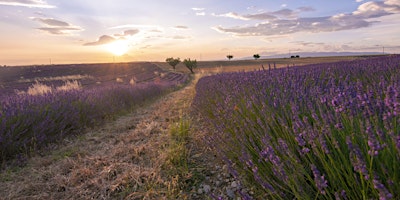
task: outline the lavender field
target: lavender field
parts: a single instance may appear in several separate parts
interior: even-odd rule
[[[58,142],[64,138],[82,133],[85,128],[94,127],[129,111],[150,101],[183,84],[188,80],[188,76],[184,74],[165,71],[150,63],[139,63],[135,64],[104,65],[66,66],[54,66],[7,68],[2,69],[0,96],[0,161],[2,165],[11,160],[17,164],[24,161],[31,153],[48,148],[50,144]]]
[[[202,78],[198,82],[193,107],[199,112],[212,133],[207,138],[209,145],[215,149],[229,167],[230,171],[251,193],[242,193],[243,198],[268,199],[400,199],[400,193],[400,85],[400,56],[391,56],[353,61],[309,65],[305,66],[249,72],[226,73]]]

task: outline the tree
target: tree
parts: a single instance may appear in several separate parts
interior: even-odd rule
[[[230,61],[233,57],[233,55],[227,55],[227,57]]]
[[[168,64],[172,66],[174,71],[175,71],[176,67],[176,65],[177,65],[181,62],[180,58],[173,59],[175,58],[171,57],[169,58],[167,58],[166,61]]]
[[[197,61],[195,60],[190,60],[190,58],[187,59],[186,58],[183,62],[187,68],[192,72],[190,73],[194,73],[193,69],[197,68]]]
[[[260,55],[258,54],[254,54],[253,56],[255,60],[256,60],[260,58]]]

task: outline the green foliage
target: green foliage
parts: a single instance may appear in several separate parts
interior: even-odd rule
[[[176,69],[176,65],[177,65],[181,62],[180,58],[176,58],[170,57],[171,58],[167,58],[166,61],[168,64],[172,66],[174,70]]]
[[[197,184],[203,179],[203,175],[197,172],[193,167],[193,163],[190,159],[190,154],[191,152],[187,145],[190,138],[190,121],[187,119],[182,119],[177,123],[172,125],[169,132],[170,136],[169,149],[168,147],[166,160],[163,166],[163,169],[166,173],[170,180],[168,184],[168,189],[167,193],[168,199],[185,199],[182,192],[189,192],[193,186]]]
[[[183,62],[187,68],[192,72],[190,73],[194,73],[193,69],[197,68],[197,61],[195,60],[191,60],[189,57],[187,60],[186,58]]]

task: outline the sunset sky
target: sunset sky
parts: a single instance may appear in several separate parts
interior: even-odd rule
[[[50,64],[100,62],[153,61],[163,61],[168,57],[192,58],[199,60],[224,60],[227,54],[232,54],[236,58],[248,57],[257,53],[263,56],[307,51],[326,52],[382,52],[384,46],[387,53],[400,53],[400,0],[369,1],[363,0],[231,0],[150,0],[146,1],[130,0],[0,0],[0,65]]]

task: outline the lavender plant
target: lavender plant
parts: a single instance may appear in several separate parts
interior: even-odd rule
[[[400,56],[387,56],[356,61],[320,64],[282,69],[247,72],[227,73],[203,78],[198,82],[196,95],[193,106],[211,126],[211,134],[207,139],[210,145],[215,148],[229,166],[233,175],[244,182],[255,192],[254,198],[261,199],[400,199],[400,124]]]
[[[86,128],[101,124],[105,121],[113,118],[118,115],[125,113],[138,106],[142,105],[146,102],[158,97],[166,92],[183,83],[187,80],[187,76],[183,74],[177,74],[157,82],[149,82],[132,85],[128,84],[118,84],[116,83],[105,86],[88,89],[84,89],[66,90],[62,89],[34,95],[23,93],[5,97],[0,100],[0,160],[2,164],[13,158],[20,157],[24,157],[37,150],[45,148],[50,144],[58,141],[67,136],[79,134]]]

